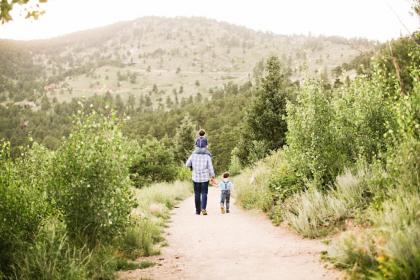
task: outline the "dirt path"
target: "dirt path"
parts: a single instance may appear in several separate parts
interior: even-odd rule
[[[340,274],[335,271],[326,269],[319,259],[319,254],[321,250],[325,249],[323,244],[315,240],[305,240],[281,227],[274,227],[263,215],[250,213],[232,205],[230,214],[220,214],[218,200],[220,195],[215,188],[210,188],[209,195],[208,216],[197,216],[195,213],[193,196],[183,202],[174,210],[171,223],[167,233],[167,239],[169,246],[162,249],[162,255],[154,258],[158,265],[149,269],[126,272],[120,275],[120,279],[166,279],[243,279],[341,279]]]

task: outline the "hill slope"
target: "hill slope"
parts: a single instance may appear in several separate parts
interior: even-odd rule
[[[123,22],[100,28],[75,33],[52,39],[31,41],[22,43],[34,58],[31,63],[43,69],[42,74],[37,78],[49,85],[44,89],[52,100],[54,96],[58,101],[67,101],[74,97],[87,96],[106,93],[119,94],[126,100],[131,93],[135,96],[150,95],[152,100],[161,103],[168,99],[187,97],[200,93],[205,95],[210,88],[221,86],[229,82],[242,83],[261,74],[262,68],[259,62],[270,54],[278,55],[291,70],[295,79],[300,79],[303,74],[313,74],[330,71],[335,67],[351,60],[362,52],[373,50],[375,43],[365,40],[351,40],[335,37],[284,36],[259,32],[239,26],[202,18],[170,18],[146,17],[131,21]]]

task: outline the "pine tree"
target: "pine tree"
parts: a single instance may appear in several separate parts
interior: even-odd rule
[[[256,97],[248,109],[246,121],[247,127],[253,140],[260,141],[270,150],[274,150],[282,147],[285,143],[285,134],[287,130],[287,124],[284,118],[286,114],[286,101],[291,92],[292,86],[290,79],[290,72],[282,65],[276,56],[272,56],[267,60],[265,69],[266,73],[265,77],[261,81],[261,86],[257,91]]]
[[[194,143],[195,127],[189,115],[186,115],[181,122],[180,126],[177,128],[176,133],[174,140],[175,144],[174,150],[175,158],[178,161],[184,162],[192,151]]]

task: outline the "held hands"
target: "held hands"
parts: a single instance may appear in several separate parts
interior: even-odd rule
[[[213,186],[217,186],[217,184],[218,184],[216,179],[213,177],[210,179],[210,185]]]

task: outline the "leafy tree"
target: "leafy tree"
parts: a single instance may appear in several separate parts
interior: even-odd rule
[[[5,0],[1,0],[0,3],[0,20],[2,24],[9,21],[13,20],[12,16],[10,14],[16,4],[17,5],[28,6],[30,1],[31,0],[11,0],[13,1]],[[26,13],[26,18],[32,18],[36,19],[45,12],[41,10],[40,11],[39,4],[48,2],[46,1],[48,0],[37,0],[36,3],[35,7],[30,7],[25,9]]]

